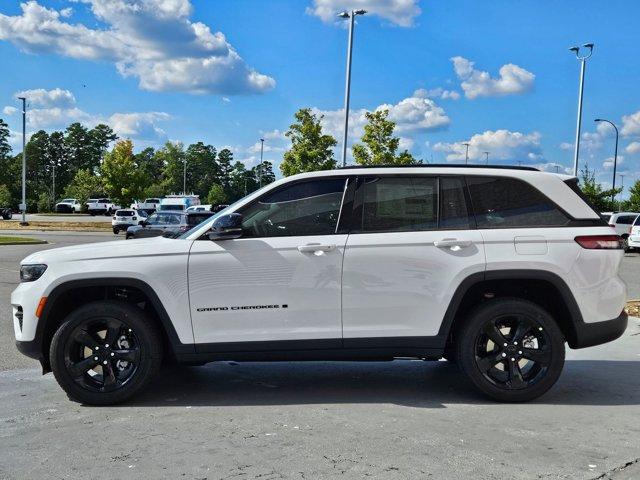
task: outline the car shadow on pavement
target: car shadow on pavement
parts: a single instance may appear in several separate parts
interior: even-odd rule
[[[387,403],[417,408],[445,408],[445,404],[475,404],[482,405],[494,403],[477,392],[466,380],[455,365],[445,362],[395,361],[391,362],[293,362],[249,363],[219,362],[200,367],[166,367],[145,391],[122,406],[249,406],[323,404]],[[566,405],[640,405],[640,361],[568,360],[560,380],[548,393],[533,402],[541,404]]]

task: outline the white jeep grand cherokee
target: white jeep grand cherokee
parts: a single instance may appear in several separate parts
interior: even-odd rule
[[[406,358],[453,360],[479,390],[499,401],[523,401],[539,397],[557,381],[563,367],[566,346],[582,348],[614,340],[626,330],[626,286],[617,274],[623,253],[619,239],[582,198],[575,178],[540,172],[530,168],[427,166],[396,168],[353,168],[304,174],[279,180],[244,198],[178,238],[159,238],[61,248],[35,253],[21,262],[21,283],[11,296],[17,347],[25,354],[41,360],[44,372],[51,371],[71,399],[90,404],[109,404],[125,400],[143,388],[165,359],[194,364],[220,360],[364,360]]]

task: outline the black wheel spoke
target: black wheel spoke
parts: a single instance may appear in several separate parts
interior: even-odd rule
[[[512,388],[522,388],[525,384],[518,362],[509,360],[508,363],[508,382]]]
[[[492,321],[485,327],[484,332],[490,340],[501,348],[506,342],[505,338],[500,331]]]
[[[77,342],[86,347],[92,349],[90,350],[95,350],[95,348],[100,346],[99,342],[86,330],[80,330],[75,336],[74,338]]]
[[[138,349],[121,349],[119,350],[113,350],[114,356],[113,358],[117,360],[122,360],[130,362],[136,362],[138,354]]]
[[[496,354],[492,353],[487,356],[482,358],[477,361],[477,364],[480,370],[485,373],[492,369],[494,366],[503,360],[502,354]]]
[[[522,352],[521,356],[526,359],[534,362],[539,364],[543,366],[547,366],[550,364],[551,360],[550,350],[545,348],[541,349],[522,348]]]
[[[102,363],[103,375],[103,391],[109,391],[115,389],[117,385],[117,379],[115,374],[115,370],[110,362],[106,362],[106,365]]]
[[[116,341],[117,341],[120,330],[120,324],[113,320],[109,320],[107,324],[106,334],[105,339],[105,345],[115,346]]]
[[[70,374],[73,378],[79,378],[81,377],[90,370],[98,365],[99,361],[92,356],[90,356],[68,366],[68,370]]]
[[[511,340],[517,342],[521,344],[523,339],[528,331],[531,329],[532,325],[530,321],[523,317],[518,317],[518,322],[514,332],[512,336]]]

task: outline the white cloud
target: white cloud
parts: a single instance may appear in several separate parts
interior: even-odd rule
[[[569,167],[553,162],[547,163],[541,163],[533,164],[529,165],[542,171],[554,173],[565,174],[572,174],[573,171],[571,167]]]
[[[457,100],[460,98],[460,94],[456,91],[448,90],[444,89],[441,87],[430,89],[419,89],[414,92],[414,97],[425,98],[437,98],[445,100],[451,99],[452,100]]]
[[[603,161],[602,166],[605,170],[609,170],[613,169],[614,162],[614,158],[613,156],[608,158]],[[617,168],[619,168],[624,162],[624,156],[618,155],[617,158]]]
[[[68,12],[46,8],[33,0],[21,4],[22,14],[14,16],[0,14],[0,40],[10,41],[23,50],[35,54],[57,54],[83,60],[114,62],[121,75],[136,77],[141,88],[156,91],[179,91],[197,94],[233,94],[260,93],[274,88],[275,80],[249,67],[220,32],[213,33],[206,24],[191,21],[192,6],[189,0],[77,0],[89,5],[95,18],[106,25],[105,29],[90,28],[82,24],[74,24],[63,21]]]
[[[631,142],[625,149],[626,153],[631,154],[633,154],[640,153],[640,142]]]
[[[49,129],[64,129],[71,123],[80,122],[89,128],[101,123],[109,125],[119,137],[153,141],[164,141],[167,137],[165,132],[157,124],[168,120],[172,117],[166,112],[139,112],[115,113],[109,116],[91,114],[77,107],[75,97],[72,92],[58,88],[50,90],[40,89],[28,90],[14,93],[14,97],[25,96],[29,106],[38,108],[27,108],[27,125],[30,130]],[[15,107],[7,106],[2,111],[11,111]]]
[[[395,25],[403,27],[408,27],[413,26],[415,18],[420,15],[421,11],[418,5],[418,0],[313,0],[313,5],[306,9],[307,13],[318,17],[327,23],[334,23],[338,20],[337,15],[340,11],[351,10],[365,9],[368,15],[375,15]]]
[[[620,133],[624,136],[640,136],[640,110],[632,114],[628,115],[622,117],[622,121],[623,125]]]
[[[445,128],[450,124],[450,120],[443,109],[437,105],[431,98],[422,98],[414,95],[414,96],[406,98],[395,104],[383,104],[376,108],[376,110],[389,110],[389,119],[397,123],[397,132],[416,131],[425,131],[440,130]]]
[[[543,160],[542,149],[540,143],[541,135],[537,132],[526,134],[508,131],[504,130],[488,131],[474,135],[466,142],[445,143],[441,142],[434,144],[433,150],[446,153],[446,161],[465,161],[466,147],[463,143],[469,143],[469,160],[484,160],[484,152],[489,151],[491,160],[504,160],[533,162]]]
[[[563,150],[573,150],[574,148],[574,143],[566,142],[562,142],[559,146],[560,149]]]
[[[486,97],[510,95],[523,93],[531,90],[533,87],[535,76],[534,74],[516,65],[510,63],[502,66],[499,70],[499,78],[492,78],[488,72],[478,70],[474,68],[474,62],[468,60],[460,56],[451,57],[455,73],[461,81],[461,86],[467,98],[474,99],[480,97]]]
[[[3,114],[9,116],[11,116],[18,112],[18,110],[16,107],[10,106],[5,106],[3,109]]]

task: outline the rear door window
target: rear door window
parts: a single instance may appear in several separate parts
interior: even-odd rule
[[[616,221],[616,224],[629,225],[633,223],[637,216],[635,215],[619,215]]]
[[[567,225],[569,218],[554,203],[539,191],[529,184],[520,180],[504,177],[484,177],[468,176],[467,182],[478,228],[507,228],[530,227],[560,226]]]
[[[433,230],[437,228],[438,222],[438,181],[436,177],[416,176],[418,177],[394,177],[364,178],[363,190],[362,221],[360,232],[392,232]]]
[[[463,178],[457,177],[442,177],[440,180],[440,210],[439,229],[468,229],[472,227],[473,220],[467,207],[467,203],[464,192],[465,187]]]

